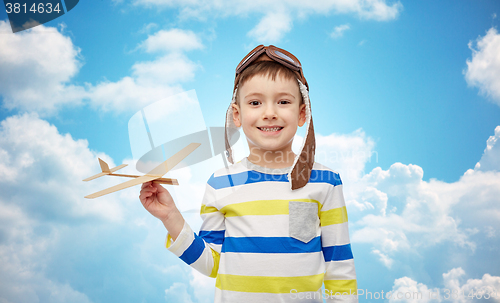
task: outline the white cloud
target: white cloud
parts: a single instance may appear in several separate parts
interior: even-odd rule
[[[500,171],[500,126],[495,127],[495,134],[489,137],[487,141],[487,145],[479,162],[475,166],[474,170],[485,171]]]
[[[87,88],[91,96],[90,103],[97,110],[101,110],[105,112],[111,111],[120,113],[125,112],[134,112],[151,103],[167,96],[173,95],[182,91],[181,86],[162,86],[155,83],[150,84],[133,77],[127,76],[116,82],[105,81],[101,82],[94,86],[89,84]]]
[[[469,42],[469,47],[472,51],[472,60],[467,59],[467,70],[464,72],[467,83],[472,86],[478,87],[481,93],[489,97],[494,102],[500,106],[500,35],[495,28],[491,27],[484,37],[479,37],[474,44],[473,42]]]
[[[500,298],[498,295],[500,292],[500,276],[493,276],[487,273],[483,275],[481,279],[467,279],[464,284],[463,281],[466,275],[465,271],[461,267],[450,270],[448,273],[443,274],[445,289],[453,291],[453,290],[462,295],[458,295],[456,299],[452,300],[452,302],[463,303],[470,302],[472,295],[475,300],[482,298],[490,302],[500,302]],[[490,298],[484,297],[489,292]],[[447,293],[444,290],[443,293]],[[494,294],[494,296],[490,295]]]
[[[148,37],[138,48],[150,53],[159,53],[158,57],[151,61],[137,62],[131,68],[131,75],[125,76],[116,82],[104,81],[96,84],[88,83],[83,87],[70,84],[71,79],[78,73],[82,65],[79,48],[74,45],[69,37],[52,27],[38,26],[24,32],[13,34],[6,22],[0,21],[0,37],[0,93],[3,97],[3,106],[9,109],[18,109],[22,111],[36,112],[40,115],[53,115],[63,106],[81,106],[84,100],[88,100],[93,108],[103,111],[126,112],[133,112],[153,102],[182,91],[180,83],[193,80],[196,71],[200,66],[189,59],[183,52],[203,48],[200,38],[192,31],[179,29],[161,30]]]
[[[194,80],[195,72],[200,66],[189,59],[183,52],[204,48],[198,36],[189,30],[172,29],[170,30],[161,30],[147,38],[138,48],[151,53],[162,53],[159,57],[151,61],[135,63],[132,67],[132,74],[115,82],[107,81],[101,82],[96,85],[87,84],[87,88],[91,105],[104,111],[125,112],[133,112],[139,110],[147,105],[183,91],[180,83]]]
[[[161,52],[175,52],[186,51],[203,48],[203,45],[199,37],[193,32],[189,30],[172,29],[170,30],[161,30],[150,36],[142,43],[141,43],[140,47],[145,49],[148,53]]]
[[[342,37],[345,31],[350,29],[350,25],[348,24],[344,24],[342,25],[336,26],[332,32],[330,33],[330,37],[334,38],[338,38]]]
[[[0,21],[0,70],[0,94],[4,99],[3,106],[9,109],[18,109],[24,111],[37,111],[42,114],[52,114],[63,105],[79,105],[86,92],[83,88],[69,84],[71,78],[77,74],[82,64],[80,56],[80,49],[73,44],[70,38],[55,28],[41,25],[20,33],[12,34],[10,27],[6,21]]]
[[[356,186],[363,175],[365,175],[365,165],[369,162],[378,162],[378,152],[374,150],[375,144],[372,138],[368,137],[362,129],[359,129],[350,134],[331,134],[326,136],[316,133],[316,144],[315,161],[330,168],[339,173],[345,186],[346,197],[352,196],[351,191],[358,192],[364,190],[363,194],[377,199],[366,200],[354,199],[347,200],[347,204],[352,204],[358,209],[362,210],[375,209],[375,205],[379,206],[378,210],[385,212],[387,200],[386,194],[374,188],[366,188],[362,189]],[[296,135],[293,142],[292,149],[297,153],[301,146],[304,137]]]
[[[391,292],[387,294],[386,298],[388,298],[390,302],[401,302],[416,303],[420,302],[424,303],[431,302],[441,302],[441,298],[437,295],[436,298],[429,294],[438,292],[438,289],[429,289],[425,284],[419,283],[408,277],[403,277],[395,280]]]
[[[188,1],[174,0],[133,0],[133,4],[157,8],[171,8],[178,9],[180,13],[180,18],[184,19],[188,18],[207,19],[207,16],[222,17],[232,16],[245,17],[252,14],[262,14],[264,18],[247,34],[258,42],[266,43],[277,42],[290,30],[294,19],[302,19],[315,14],[325,15],[332,14],[352,14],[367,20],[385,21],[397,18],[403,7],[399,1],[373,0],[353,0],[297,1],[284,0],[272,1],[259,0],[250,2],[241,0],[233,1],[225,0],[208,2],[192,0]]]
[[[371,243],[373,253],[378,256],[379,261],[390,269],[393,260],[397,260],[397,252],[414,253],[441,243],[451,243],[473,254],[478,244],[483,242],[498,243],[499,239],[494,231],[500,229],[500,205],[497,200],[500,195],[500,172],[498,171],[499,155],[497,142],[500,135],[500,127],[496,127],[494,136],[489,137],[484,154],[474,170],[470,169],[457,181],[449,183],[437,180],[423,181],[423,169],[417,165],[396,163],[387,170],[377,167],[354,183],[346,187],[346,203],[352,207],[350,214],[352,225],[352,242]]]
[[[191,273],[193,278],[191,279],[190,284],[193,290],[195,298],[197,303],[209,303],[214,301],[215,283],[215,279],[206,276],[202,274],[194,269],[192,269]]]
[[[315,160],[320,163],[340,173],[343,180],[358,180],[364,173],[364,167],[367,162],[378,161],[378,155],[374,148],[375,144],[373,140],[365,134],[363,130],[359,129],[350,134],[331,134],[327,136],[316,133],[316,146]],[[294,140],[294,144],[302,144],[302,138],[298,137]]]
[[[34,114],[25,114],[20,116],[12,116],[1,122],[0,127],[0,152],[4,156],[0,158],[1,176],[0,189],[2,196],[1,200],[8,205],[15,204],[32,217],[66,221],[70,220],[93,219],[97,218],[114,221],[119,220],[123,217],[122,208],[118,202],[111,199],[106,203],[81,199],[86,195],[97,189],[96,184],[85,184],[81,180],[94,174],[99,170],[95,154],[88,150],[88,142],[84,140],[73,140],[69,134],[61,135],[54,126],[39,118]],[[106,155],[98,155],[107,159]]]
[[[390,269],[391,268],[394,261],[394,260],[390,258],[387,254],[382,253],[380,250],[375,249],[371,252],[377,256],[378,256],[380,262],[384,264],[384,266],[385,266]]]
[[[379,260],[389,268],[392,264],[387,259],[397,259],[397,252],[414,253],[441,243],[450,243],[462,248],[462,251],[475,252],[477,242],[487,241],[498,244],[499,239],[491,231],[500,229],[500,206],[497,201],[500,194],[500,173],[492,171],[483,172],[469,170],[457,182],[449,183],[436,180],[422,181],[423,171],[419,166],[396,163],[387,170],[376,168],[366,175],[346,193],[347,204],[353,206],[350,217],[361,219],[352,221],[352,242],[371,243],[375,250],[379,251]],[[373,208],[365,207],[370,204]]]
[[[132,68],[134,78],[137,79],[137,83],[146,85],[149,84],[157,84],[157,85],[188,81],[194,78],[195,71],[198,66],[187,58],[184,54],[172,53],[161,57],[154,61],[136,63]]]
[[[249,33],[248,31],[248,36],[252,37],[257,43],[264,44],[268,44],[275,43],[281,40],[284,35],[291,30],[292,25],[292,21],[289,14],[282,12],[270,12],[265,15],[253,29]]]
[[[168,302],[176,302],[189,303],[193,303],[193,302],[189,293],[188,293],[186,285],[181,283],[174,283],[170,288],[165,290],[165,301]]]
[[[402,9],[402,4],[398,1],[394,1],[378,0],[348,0],[350,1],[340,0],[310,1],[298,1],[280,0],[271,2],[260,0],[250,2],[241,0],[233,1],[220,1],[207,3],[202,1],[164,0],[134,0],[133,3],[137,5],[142,5],[150,7],[163,7],[178,8],[182,15],[194,16],[200,18],[208,12],[223,16],[234,15],[245,15],[251,13],[266,13],[271,11],[275,12],[285,8],[290,11],[302,16],[314,13],[324,14],[329,13],[338,13],[355,14],[362,18],[382,21],[391,20],[397,17]]]
[[[403,277],[395,280],[392,289],[389,302],[445,302],[464,303],[474,301],[500,302],[498,295],[500,292],[500,277],[491,275],[487,273],[480,279],[467,279],[464,284],[466,272],[460,267],[452,269],[442,275],[443,279],[444,288],[430,288],[426,285],[418,282],[408,277]]]

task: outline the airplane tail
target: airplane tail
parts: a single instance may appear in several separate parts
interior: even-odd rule
[[[98,158],[101,169],[102,172],[100,173],[85,179],[82,181],[88,181],[101,177],[105,175],[109,175],[118,170],[126,166],[127,166],[127,164],[123,164],[111,169],[109,168],[108,164],[104,161],[102,159]]]
[[[111,172],[107,163],[101,159],[99,158],[98,158],[101,169],[103,173],[111,173]]]

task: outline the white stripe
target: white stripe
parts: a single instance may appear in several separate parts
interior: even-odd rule
[[[203,252],[197,260],[191,264],[191,266],[203,274],[207,276],[211,274],[214,264],[213,256],[210,247],[206,246]]]
[[[194,234],[189,225],[185,221],[183,228],[178,236],[168,249],[169,251],[173,252],[176,256],[180,257],[184,252],[192,243],[194,240]],[[168,238],[168,233],[167,235],[167,240]]]
[[[313,170],[325,170],[330,171],[336,174],[340,174],[336,171],[335,171],[328,167],[320,163],[316,162],[314,162],[313,166]]]
[[[323,207],[320,211],[326,211],[335,208],[337,208],[345,206],[344,195],[342,191],[343,191],[342,184],[336,186],[329,189],[330,192],[327,194],[323,200]]]
[[[201,227],[201,230],[209,231],[213,231],[224,230],[225,228],[225,218],[223,214],[217,211],[217,212],[206,213],[206,214],[201,215],[202,219],[204,220]]]
[[[226,217],[226,226],[227,230],[226,235],[230,237],[289,237],[289,215],[267,215],[265,216],[253,216],[231,217]],[[320,236],[321,232],[319,225],[316,231],[316,236]]]
[[[322,227],[322,246],[325,247],[337,245],[344,245],[350,243],[348,231],[348,221],[343,223],[330,225]]]
[[[345,206],[345,203],[343,195],[343,185],[338,185],[330,189],[330,192],[328,196],[327,195],[328,199],[323,202],[323,206],[322,211],[324,211]]]
[[[227,168],[222,168],[214,172],[214,177],[218,177],[223,176],[230,174],[237,174],[248,170],[240,161],[232,165]]]
[[[356,279],[356,275],[354,265],[354,259],[348,259],[350,260],[335,261],[327,262],[326,265],[328,269],[325,275],[324,280],[341,280]]]
[[[219,270],[219,274],[227,274],[253,276],[272,276],[289,277],[315,275],[323,273],[326,269],[323,254],[321,251],[319,252],[295,254],[291,253],[277,254],[245,253],[225,253],[221,254],[221,260]]]
[[[319,291],[315,293],[314,292],[292,293],[273,294],[269,293],[247,293],[223,290],[218,289],[220,288],[215,288],[215,298],[214,302],[229,303],[234,303],[236,302],[241,303],[248,302],[255,303],[253,302],[278,303],[323,303],[321,292]],[[226,299],[223,302],[222,298]]]
[[[226,218],[226,225],[230,233],[226,236],[235,237],[289,237],[289,230],[288,215],[270,215],[268,216],[253,216],[231,217]]]

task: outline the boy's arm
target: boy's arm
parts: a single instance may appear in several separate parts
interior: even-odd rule
[[[322,207],[320,214],[322,248],[326,264],[326,271],[324,279],[325,289],[325,297],[331,300],[337,300],[341,302],[359,302],[356,295],[357,289],[357,283],[353,257],[350,244],[348,228],[348,221],[346,208],[342,190],[342,184],[338,175],[338,181],[334,186],[330,188]]]
[[[161,221],[174,239],[178,236],[182,229],[184,224],[184,219],[178,210],[169,192],[160,185],[152,182],[147,182],[142,184],[141,190],[139,198],[145,209]]]
[[[214,206],[215,198],[215,191],[208,183],[207,185],[201,208],[201,215],[203,222],[199,235],[193,232],[189,225],[184,221],[182,228],[174,241],[173,235],[169,232],[167,236],[166,244],[166,248],[182,259],[186,263],[207,276],[216,278],[218,270],[221,249],[224,238],[225,228],[224,219],[224,215],[217,210]]]

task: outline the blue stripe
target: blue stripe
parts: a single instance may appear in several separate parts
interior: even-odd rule
[[[226,175],[217,177],[212,176],[207,183],[215,189],[227,188],[228,187],[267,181],[284,182],[288,182],[287,175],[285,174],[267,174],[254,171],[246,171],[244,172],[230,175]]]
[[[222,244],[224,241],[225,230],[215,231],[208,231],[200,230],[199,235],[202,238],[208,243],[218,244]]]
[[[202,238],[194,234],[195,238],[193,242],[191,244],[184,252],[180,257],[183,261],[189,265],[190,264],[194,263],[201,255],[202,254],[205,247],[205,244]]]
[[[321,251],[321,237],[316,237],[307,243],[288,237],[225,237],[221,252],[251,253],[308,253]]]
[[[309,181],[311,183],[328,183],[334,186],[340,185],[343,183],[342,182],[338,173],[335,173],[331,171],[325,170],[312,170],[311,173]]]
[[[353,259],[353,255],[351,250],[351,246],[349,243],[345,245],[331,246],[327,247],[323,247],[323,251],[325,262],[334,261],[340,261],[344,260]]]
[[[288,182],[287,174],[267,174],[251,170],[235,174],[227,175],[216,177],[213,174],[208,181],[208,184],[215,189],[218,189],[248,184],[267,181],[274,182]],[[334,186],[342,184],[339,174],[326,170],[312,170],[309,182],[314,183],[328,183]]]

